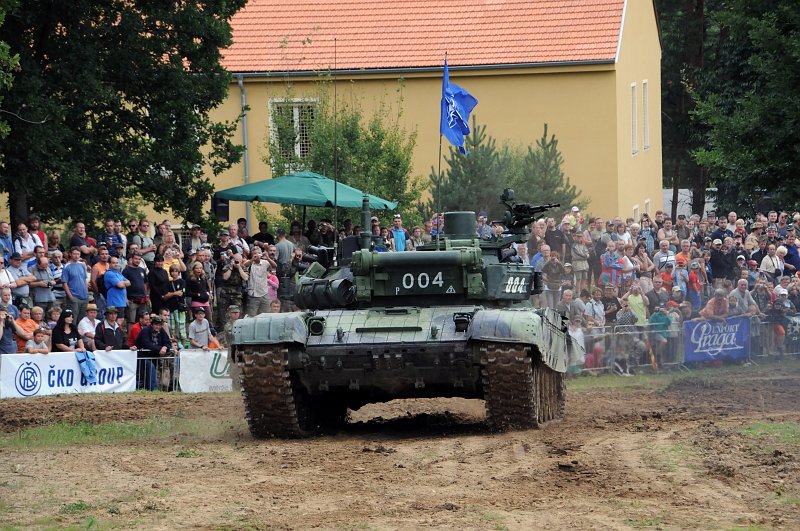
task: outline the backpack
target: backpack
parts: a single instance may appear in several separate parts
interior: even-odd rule
[[[101,273],[103,274],[98,275],[96,279],[97,289],[98,287],[98,293],[104,296],[104,298],[107,294],[107,289],[104,278],[105,274],[106,273]]]

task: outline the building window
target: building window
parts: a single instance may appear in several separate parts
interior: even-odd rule
[[[638,139],[637,116],[637,87],[635,82],[631,84],[631,149],[632,155],[636,155],[638,152]]]
[[[649,84],[648,80],[643,80],[642,85],[643,118],[643,149],[647,151],[650,147],[650,139],[649,116]]]
[[[649,199],[645,199],[644,204],[644,212],[650,215],[651,205],[651,200]]]
[[[638,223],[638,222],[640,218],[640,209],[639,204],[637,204],[632,207],[633,212],[633,216],[634,222]]]
[[[290,168],[307,156],[311,148],[310,140],[311,130],[315,116],[317,101],[312,99],[272,99],[269,104],[270,122],[270,133],[273,144],[277,145],[279,153]]]

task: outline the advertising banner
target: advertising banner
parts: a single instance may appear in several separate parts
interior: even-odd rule
[[[180,354],[180,366],[179,379],[180,387],[183,392],[223,392],[232,390],[232,380],[230,376],[230,370],[227,350],[182,350]]]
[[[71,393],[102,392],[119,392],[134,391],[136,386],[136,352],[127,351],[99,351],[95,353],[97,370],[97,383],[89,386],[82,374],[74,352],[58,352],[47,354],[0,354],[0,398],[14,398]]]
[[[684,324],[685,328],[685,362],[690,363],[726,359],[731,359],[735,360],[748,358],[750,351],[750,317],[745,317],[728,318],[724,321],[688,321]]]

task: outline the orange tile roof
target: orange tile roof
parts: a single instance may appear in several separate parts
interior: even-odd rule
[[[608,61],[614,61],[621,29],[624,0],[312,0],[251,0],[232,20],[234,44],[224,52],[223,65],[233,73],[264,72],[302,72],[328,70],[334,68],[334,38],[336,42],[336,70],[427,68],[441,66],[446,51],[451,66]]]

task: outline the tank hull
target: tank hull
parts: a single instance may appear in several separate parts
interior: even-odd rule
[[[550,310],[499,308],[466,305],[462,306],[376,308],[353,310],[325,310],[263,315],[237,321],[234,327],[233,353],[241,371],[242,390],[248,410],[276,410],[275,403],[258,398],[269,394],[284,398],[289,394],[294,403],[310,404],[310,409],[335,406],[325,415],[338,418],[342,409],[359,407],[367,403],[414,397],[461,397],[486,399],[489,422],[499,429],[536,426],[563,416],[563,378],[571,348],[577,348],[560,327],[561,317]],[[255,436],[303,436],[314,432],[325,424],[320,416],[307,413],[296,418],[314,418],[307,427],[295,426],[289,430],[276,427],[273,411],[266,417],[258,413],[248,415]],[[259,372],[265,355],[268,359],[269,377]],[[280,389],[273,389],[278,372],[281,376]]]

